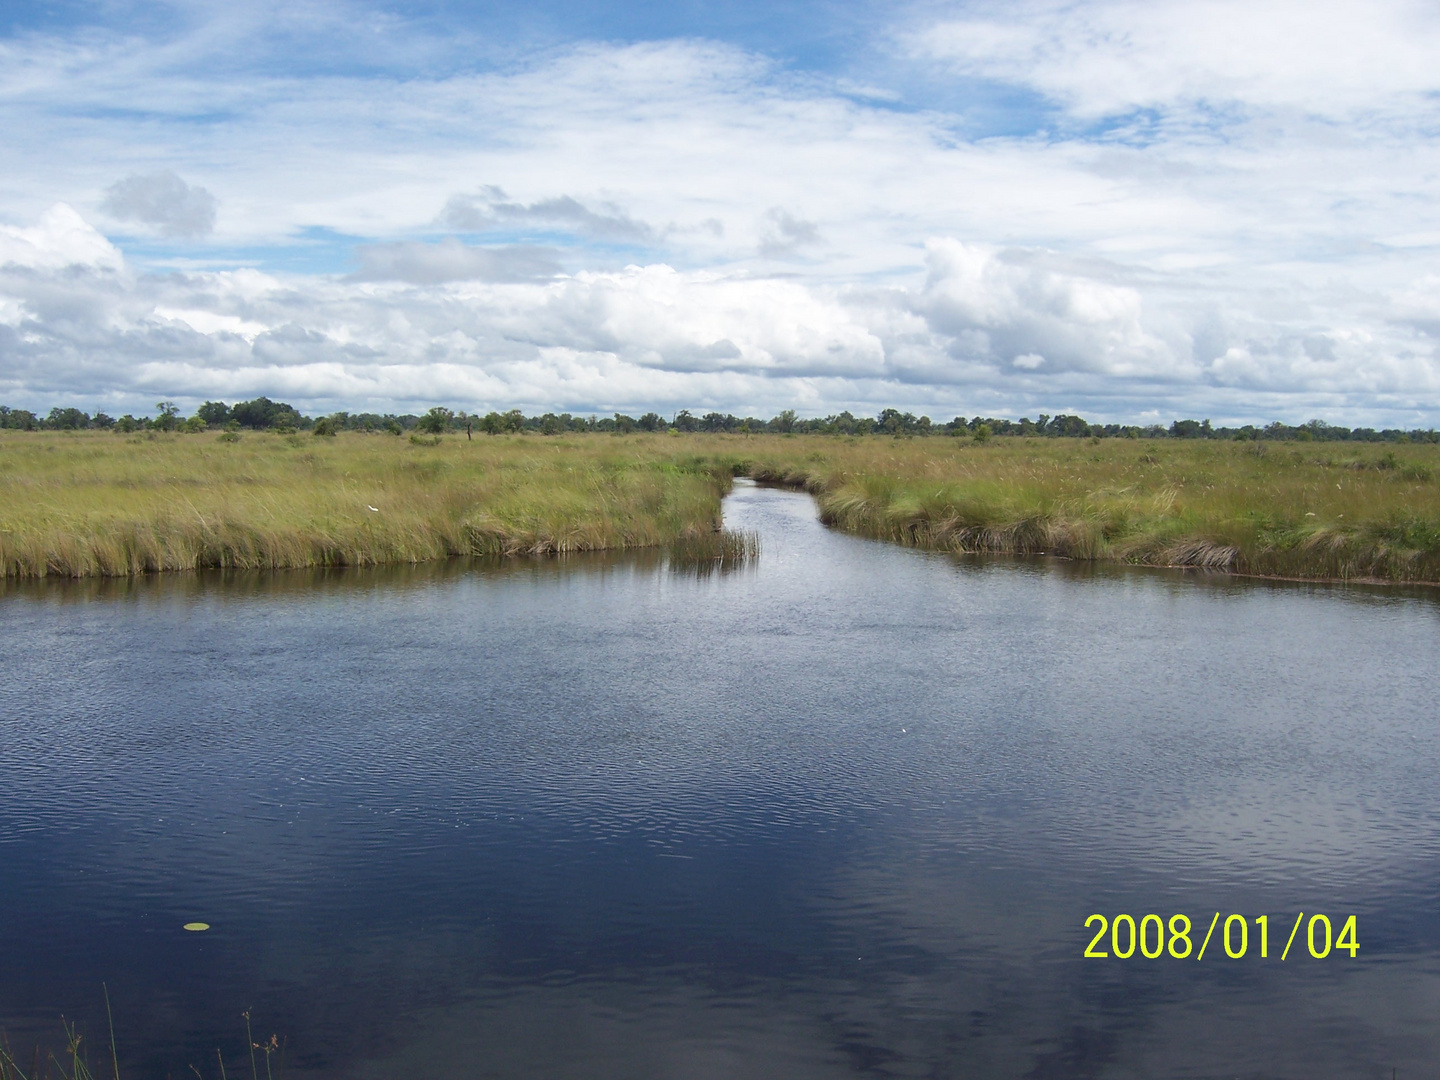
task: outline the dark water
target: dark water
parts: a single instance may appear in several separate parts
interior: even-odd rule
[[[760,530],[765,552],[755,569],[703,577],[636,560],[551,563],[10,589],[0,604],[0,1022],[26,1065],[36,1038],[55,1044],[62,1012],[101,1034],[108,983],[126,1078],[217,1074],[216,1047],[242,1073],[243,1009],[252,1008],[257,1036],[284,1035],[287,1074],[332,1077],[1390,1077],[1440,1073],[1440,606],[1434,594],[1248,583],[1044,562],[958,562],[826,533],[805,496],[745,487],[726,504],[730,523]],[[1227,958],[1216,938],[1203,959],[1082,959],[1090,913],[1188,914],[1196,950],[1214,912],[1270,916],[1269,957]],[[1357,917],[1359,954],[1310,958],[1303,927],[1286,961],[1277,958],[1298,912]]]

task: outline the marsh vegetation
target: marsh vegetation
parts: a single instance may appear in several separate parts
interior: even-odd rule
[[[732,564],[754,556],[754,541],[720,532],[720,502],[736,474],[810,491],[826,523],[855,534],[936,550],[1050,555],[1294,577],[1440,582],[1440,445],[1106,438],[945,438],[699,433],[436,435],[414,441],[346,431],[332,438],[270,433],[127,434],[75,432],[0,433],[0,564],[6,577],[125,575],[166,570],[348,566],[422,561],[459,555],[519,555],[636,548],[666,548],[677,562]]]
[[[718,529],[720,500],[731,484],[730,470],[680,444],[653,446],[616,439],[499,437],[475,442],[448,436],[417,443],[382,436],[348,435],[327,440],[293,434],[212,435],[13,434],[0,439],[0,566],[7,577],[117,575],[203,568],[275,568],[415,562],[458,555],[516,555],[664,546],[683,539],[693,546]]]
[[[799,453],[782,440],[777,449],[758,449],[746,472],[758,479],[806,489],[816,496],[825,523],[846,531],[923,548],[957,551],[1055,555],[1076,559],[1194,567],[1270,576],[1437,582],[1440,574],[1440,446],[1402,444],[1396,448],[1350,443],[1023,438],[998,440],[844,440]]]

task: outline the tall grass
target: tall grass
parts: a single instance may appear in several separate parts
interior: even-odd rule
[[[236,443],[211,435],[127,438],[105,433],[2,433],[0,437],[0,573],[7,577],[131,575],[164,569],[340,567],[419,562],[455,555],[505,556],[646,548],[663,551],[671,565],[727,569],[755,557],[757,540],[720,533],[720,501],[736,473],[811,491],[826,522],[845,531],[914,546],[952,551],[1036,554],[1294,577],[1440,582],[1440,446],[1162,440],[998,439],[702,435],[444,436],[437,445],[357,432],[332,438],[246,434]]]
[[[1266,576],[1440,582],[1440,448],[1424,444],[1382,448],[1336,443],[1268,444],[1170,440],[1004,439],[981,444],[968,439],[775,441],[745,466],[754,478],[806,489],[816,496],[824,521],[846,531],[918,547],[963,552],[1045,553],[1079,559],[1195,567]]]
[[[124,575],[167,570],[349,566],[422,561],[450,556],[540,554],[659,546],[719,529],[719,502],[731,483],[729,469],[679,444],[656,437],[615,438],[451,437],[421,445],[383,435],[323,438],[253,434],[231,443],[211,435],[140,437],[76,433],[0,435],[0,573],[7,577]]]

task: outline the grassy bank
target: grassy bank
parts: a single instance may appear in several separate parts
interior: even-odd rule
[[[754,553],[751,543],[717,533],[720,500],[736,471],[813,492],[827,524],[861,535],[938,550],[1055,555],[1290,577],[1440,582],[1440,446],[1307,442],[1265,443],[1170,439],[975,439],[696,434],[443,436],[436,441],[347,432],[335,438],[249,433],[230,443],[220,434],[16,433],[0,433],[0,569],[6,577],[119,575],[205,567],[270,568],[416,562],[460,554],[493,555],[664,547],[683,559],[738,558]]]
[[[166,570],[347,566],[422,561],[456,555],[512,555],[675,545],[682,558],[733,555],[746,544],[715,533],[731,472],[678,439],[510,436],[424,440],[350,434],[332,438],[247,433],[234,442],[216,434],[127,436],[85,432],[0,435],[0,571],[5,577],[124,575]]]
[[[850,532],[923,548],[971,552],[1044,553],[1079,559],[1196,567],[1281,577],[1440,582],[1440,447],[1429,445],[1367,446],[1350,443],[1246,443],[1192,440],[1082,439],[1012,439],[981,442],[967,440],[817,440],[807,449],[782,439],[756,453],[748,471],[758,479],[804,488],[815,495],[826,523]]]

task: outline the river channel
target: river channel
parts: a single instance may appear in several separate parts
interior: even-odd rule
[[[250,1075],[243,1012],[250,1011],[255,1042],[281,1037],[285,1075],[322,1078],[1097,1077],[1418,1077],[1440,1068],[1440,592],[1248,581],[1164,571],[926,554],[829,532],[805,495],[741,484],[725,503],[727,524],[760,533],[762,556],[738,571],[704,573],[645,557],[444,565],[315,574],[175,575],[135,582],[11,584],[0,599],[0,1024],[27,1072],[36,1042],[60,1049],[62,1016],[82,1021],[108,1076],[107,987],[124,1080],[183,1076]],[[1097,914],[1145,925],[1131,956],[1123,920],[1090,946]],[[1357,950],[1334,944],[1353,915]]]

